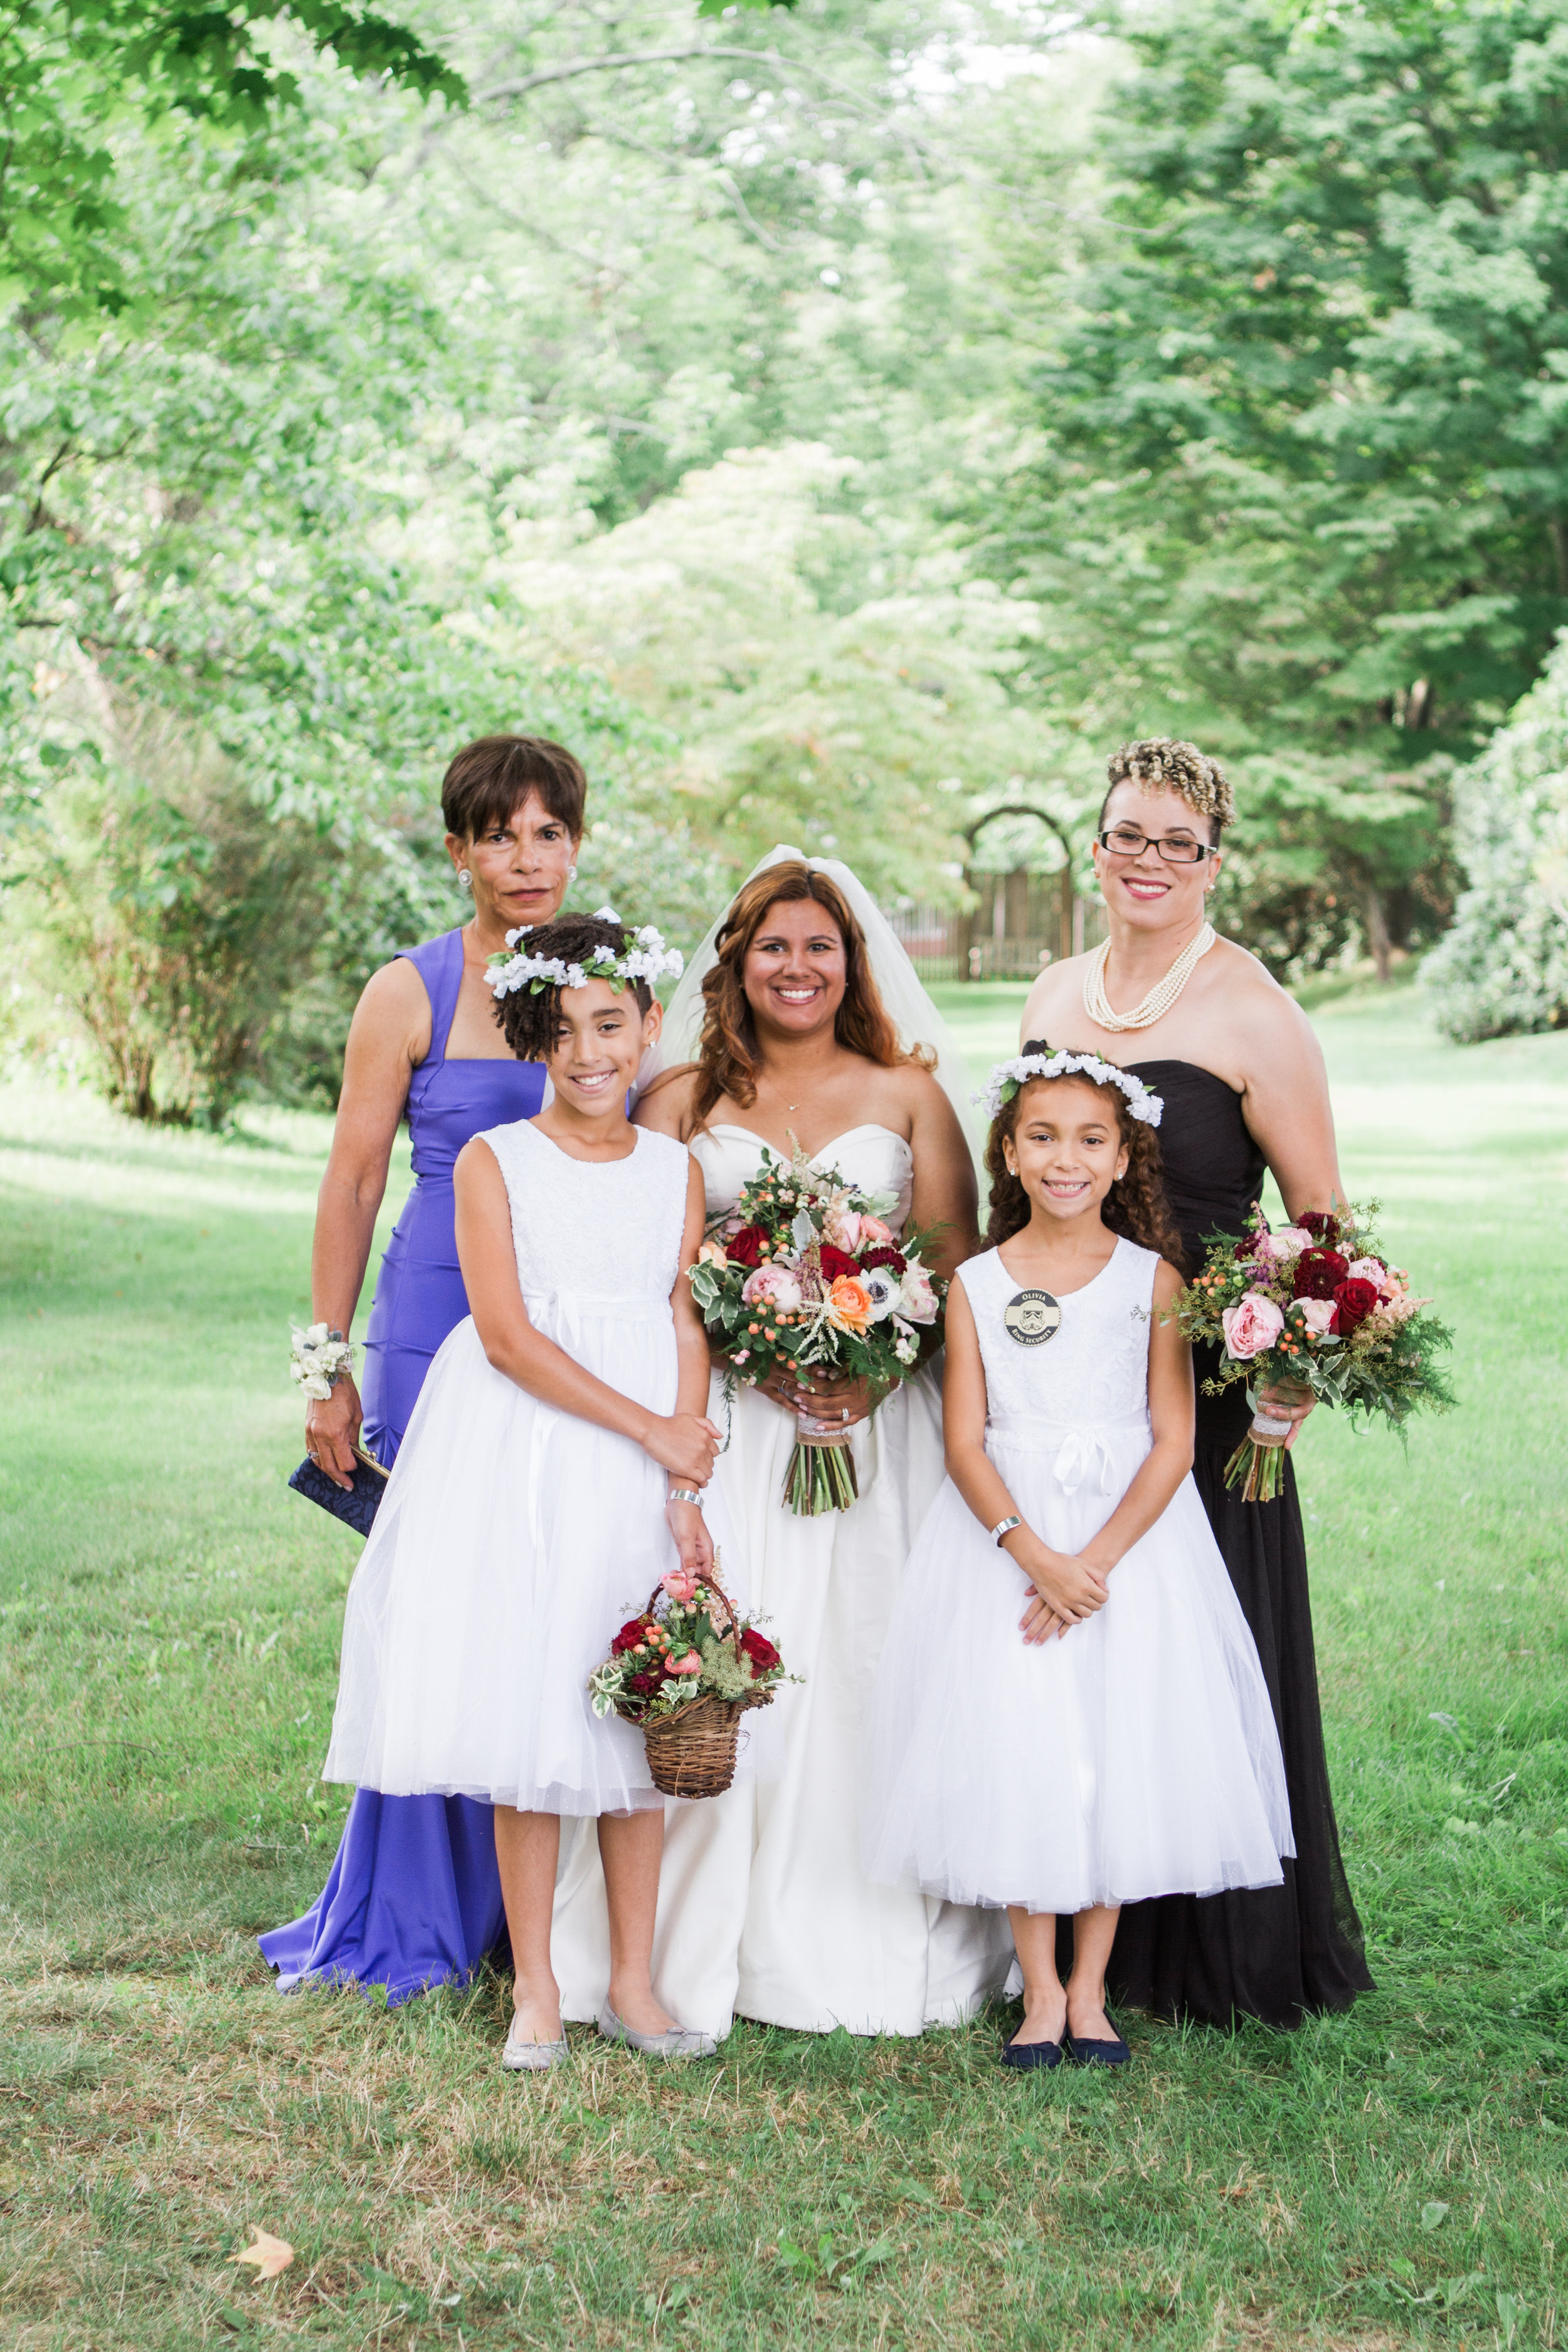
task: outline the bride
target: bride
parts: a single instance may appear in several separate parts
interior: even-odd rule
[[[860,1865],[861,1736],[896,1585],[943,1467],[939,1381],[929,1363],[871,1414],[862,1385],[817,1374],[808,1390],[786,1373],[725,1403],[718,1370],[710,1410],[732,1433],[714,1474],[730,1515],[743,1529],[749,1601],[803,1681],[775,1701],[777,1761],[763,1739],[756,1770],[720,1799],[669,1807],[656,1971],[709,2031],[726,2032],[732,2014],[805,2031],[919,2033],[929,2022],[958,2022],[1005,1981],[1011,1956],[1004,1915],[948,1906],[917,1893],[870,1886]],[[891,929],[846,866],[779,848],[746,882],[696,957],[667,1018],[661,1070],[644,1086],[637,1121],[688,1143],[702,1168],[710,1218],[730,1211],[766,1147],[787,1158],[795,1142],[859,1191],[894,1197],[889,1224],[942,1228],[925,1255],[944,1275],[977,1248],[975,1171],[957,1110],[963,1069]],[[781,1498],[801,1410],[849,1430],[860,1498],[848,1511],[797,1517]]]

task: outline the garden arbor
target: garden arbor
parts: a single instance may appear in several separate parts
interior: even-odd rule
[[[1073,865],[1078,850],[1067,823],[1050,811],[1034,803],[1008,802],[984,812],[962,831],[966,846],[963,880],[973,896],[981,896],[973,868],[974,847],[984,828],[1002,819],[1026,817],[1039,821],[1059,844],[1063,859],[1057,876],[1056,938],[1038,961],[1067,957],[1082,949],[1082,911],[1074,886]],[[1026,917],[1015,925],[1012,917],[1019,900],[1026,909],[1028,872],[995,878],[1008,887],[1005,895],[994,890],[994,936],[999,940],[1033,930]],[[960,915],[954,928],[959,974],[964,978],[984,977],[985,948],[977,937],[974,911]]]

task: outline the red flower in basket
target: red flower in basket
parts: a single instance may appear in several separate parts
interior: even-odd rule
[[[1337,1312],[1336,1328],[1340,1336],[1348,1339],[1377,1307],[1380,1297],[1377,1286],[1362,1277],[1352,1277],[1339,1284],[1332,1294]]]
[[[882,1245],[864,1253],[859,1261],[859,1270],[863,1272],[883,1267],[901,1276],[906,1269],[907,1260],[902,1253],[891,1245]]]
[[[1331,1249],[1320,1248],[1302,1252],[1296,1261],[1292,1286],[1293,1297],[1334,1298],[1338,1286],[1345,1282],[1349,1270],[1348,1260]]]
[[[860,1270],[858,1263],[853,1255],[836,1245],[824,1242],[820,1246],[820,1263],[823,1278],[829,1283],[841,1276],[855,1276]]]
[[[766,1237],[762,1229],[755,1225],[746,1225],[724,1243],[726,1254],[731,1262],[753,1268],[761,1263],[763,1241]]]
[[[739,1648],[748,1659],[753,1677],[777,1668],[782,1663],[780,1654],[774,1646],[754,1628],[747,1628],[740,1636]]]
[[[640,1697],[648,1696],[658,1687],[661,1677],[657,1673],[644,1671],[629,1677],[626,1686],[629,1691]]]
[[[610,1644],[613,1654],[620,1655],[635,1650],[646,1638],[646,1628],[643,1620],[627,1621]]]

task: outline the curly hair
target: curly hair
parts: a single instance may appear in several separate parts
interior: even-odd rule
[[[513,1053],[524,1060],[545,1061],[554,1048],[563,990],[553,987],[517,990],[496,1001],[494,1016]],[[626,929],[621,922],[571,913],[528,930],[527,952],[584,966],[596,946],[608,944],[619,956],[624,947]],[[646,1015],[654,999],[647,982],[639,980],[626,983],[634,993],[640,1012]]]
[[[1128,1153],[1128,1167],[1101,1204],[1101,1220],[1110,1230],[1152,1250],[1180,1269],[1185,1255],[1164,1195],[1161,1153],[1155,1130],[1146,1122],[1134,1119],[1127,1098],[1114,1084],[1098,1084],[1080,1072],[1070,1079],[1030,1080],[1005,1105],[990,1128],[984,1164],[991,1181],[990,1208],[984,1245],[999,1247],[1030,1223],[1031,1202],[1018,1176],[1007,1168],[1004,1143],[1015,1134],[1027,1085],[1090,1084],[1113,1108],[1121,1140]],[[1047,1055],[1060,1049],[1037,1038],[1023,1045],[1021,1054]]]
[[[1145,739],[1123,744],[1108,761],[1108,790],[1100,808],[1100,825],[1103,830],[1110,796],[1121,783],[1131,781],[1153,791],[1173,793],[1210,825],[1212,842],[1216,845],[1223,828],[1236,818],[1233,789],[1219,764],[1189,741],[1174,739]]]
[[[886,1068],[913,1061],[929,1067],[935,1057],[925,1046],[906,1051],[880,1000],[859,924],[834,881],[802,862],[787,861],[768,867],[742,887],[715,940],[717,961],[703,980],[704,1020],[697,1058],[698,1078],[692,1109],[700,1124],[724,1096],[746,1108],[753,1105],[762,1056],[742,980],[746,957],[773,905],[810,900],[819,905],[841,936],[846,952],[847,988],[834,1024],[838,1045]]]

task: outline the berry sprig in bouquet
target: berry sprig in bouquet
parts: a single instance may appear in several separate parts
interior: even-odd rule
[[[778,1650],[754,1625],[740,1618],[717,1581],[678,1568],[664,1575],[643,1612],[624,1624],[612,1642],[609,1657],[590,1675],[588,1688],[594,1713],[602,1718],[614,1712],[643,1729],[652,1779],[665,1793],[691,1797],[721,1793],[734,1778],[739,1716],[749,1708],[768,1705],[782,1683],[800,1678],[787,1675]]]
[[[1433,1303],[1412,1294],[1407,1275],[1391,1264],[1373,1229],[1377,1203],[1362,1212],[1351,1207],[1304,1213],[1299,1223],[1271,1233],[1259,1209],[1247,1235],[1212,1239],[1203,1270],[1180,1294],[1172,1311],[1188,1341],[1215,1343],[1221,1349],[1218,1374],[1203,1384],[1211,1395],[1244,1380],[1256,1418],[1226,1467],[1227,1487],[1243,1482],[1244,1500],[1274,1499],[1283,1486],[1283,1443],[1291,1427],[1258,1402],[1258,1390],[1289,1382],[1312,1391],[1323,1402],[1377,1417],[1399,1431],[1416,1408],[1447,1409],[1455,1402],[1435,1359],[1452,1344],[1449,1330],[1424,1310]]]
[[[884,1219],[892,1199],[856,1192],[837,1171],[807,1159],[798,1147],[788,1162],[764,1148],[759,1171],[705,1241],[689,1276],[712,1345],[729,1358],[728,1380],[757,1386],[780,1366],[797,1376],[817,1370],[868,1381],[875,1404],[910,1375],[919,1360],[921,1328],[935,1324],[948,1285],[921,1262],[930,1233],[896,1236]],[[785,1479],[784,1499],[805,1517],[849,1507],[858,1493],[847,1428],[821,1417],[803,1412]]]

